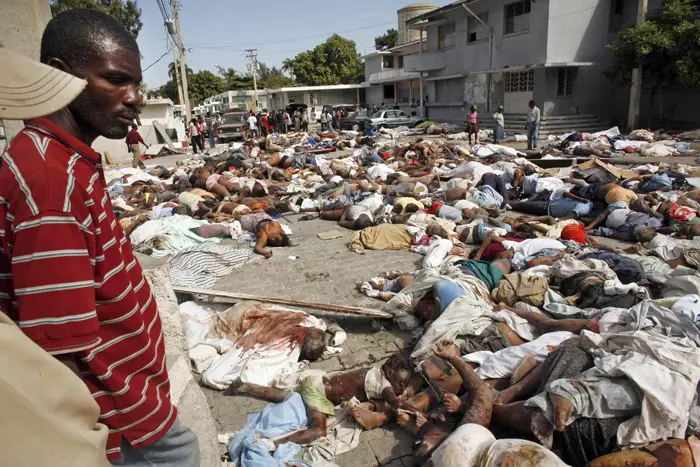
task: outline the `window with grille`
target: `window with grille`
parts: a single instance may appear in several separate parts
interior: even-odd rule
[[[532,70],[519,72],[505,73],[504,74],[505,92],[508,93],[529,92],[533,91],[534,83],[534,71]]]
[[[454,34],[456,29],[455,22],[451,22],[443,25],[438,25],[438,45],[439,49],[443,49],[454,46]]]
[[[530,25],[531,0],[520,0],[520,1],[506,5],[505,8],[505,24],[504,33],[505,35],[529,31]]]
[[[557,96],[560,97],[572,96],[576,77],[576,68],[559,68],[557,76]]]
[[[317,93],[310,93],[310,105],[320,105],[320,102]]]
[[[488,12],[484,12],[477,15],[481,21],[477,20],[475,17],[471,16],[468,17],[468,22],[467,26],[468,28],[467,43],[479,42],[485,40],[489,38],[489,31],[482,22],[488,24],[489,20],[489,16]]]

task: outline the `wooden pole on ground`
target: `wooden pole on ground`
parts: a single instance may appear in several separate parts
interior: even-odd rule
[[[222,291],[193,288],[189,288],[173,286],[173,290],[177,293],[196,294],[225,299],[235,299],[224,301],[245,300],[251,300],[269,303],[313,309],[332,311],[383,319],[393,319],[393,315],[387,312],[378,310],[358,307],[321,303],[261,296]]]

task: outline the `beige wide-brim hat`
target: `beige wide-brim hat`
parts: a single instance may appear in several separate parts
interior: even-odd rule
[[[47,115],[59,110],[74,100],[86,86],[86,81],[52,67],[11,51],[6,48],[0,47],[0,101],[0,119],[23,120]]]

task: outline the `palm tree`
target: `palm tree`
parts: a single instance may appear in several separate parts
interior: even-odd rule
[[[283,71],[288,72],[291,79],[294,80],[294,63],[295,63],[294,59],[290,58],[284,60],[281,69]]]
[[[180,69],[180,63],[179,61],[177,62],[171,62],[169,65],[168,70],[168,74],[171,81],[175,82],[176,74],[175,69],[176,71],[176,66],[179,73]],[[192,69],[187,66],[186,65],[186,69],[187,77],[189,78],[193,73]]]

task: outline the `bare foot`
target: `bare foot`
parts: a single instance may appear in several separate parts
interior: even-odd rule
[[[549,398],[554,406],[554,411],[555,429],[560,432],[564,430],[569,419],[575,408],[573,404],[567,399],[561,396],[549,394]]]
[[[385,417],[383,414],[372,412],[358,406],[352,407],[352,412],[353,416],[357,423],[361,426],[366,430],[370,430],[381,427],[383,424]]]
[[[513,385],[518,382],[528,374],[537,366],[537,362],[532,354],[527,354],[523,358],[511,377],[510,384]]]
[[[533,434],[542,445],[548,449],[551,449],[553,442],[553,426],[546,418],[542,412],[536,409],[531,415],[531,429]]]

